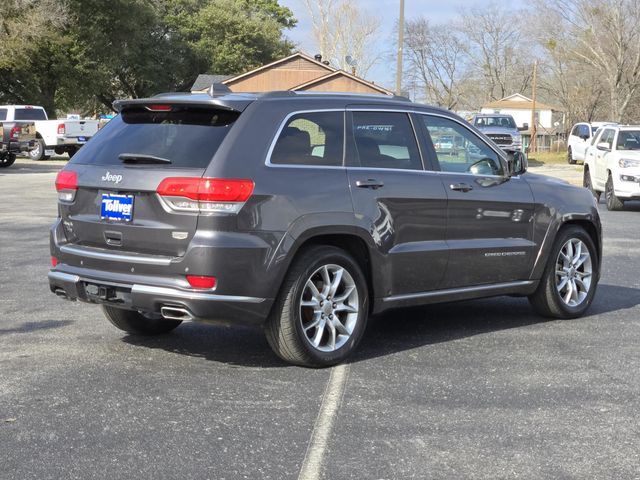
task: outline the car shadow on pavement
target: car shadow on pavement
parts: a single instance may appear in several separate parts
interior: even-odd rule
[[[372,317],[360,346],[348,361],[354,363],[424,346],[446,342],[482,334],[528,326],[553,321],[538,315],[534,312],[526,299],[509,297],[493,298],[394,310]],[[279,368],[291,366],[272,353],[260,328],[211,326],[197,323],[185,323],[170,334],[157,337],[129,335],[123,338],[123,342],[140,347],[158,349],[177,354],[201,358],[230,365],[261,368]],[[631,308],[640,304],[640,289],[600,284],[594,302],[586,317]]]
[[[0,327],[0,335],[23,333],[29,333],[42,330],[47,330],[59,328],[75,323],[69,320],[46,320],[48,321],[25,322],[21,325],[16,327],[2,329]]]
[[[201,358],[234,366],[270,368],[280,368],[290,366],[285,362],[279,359],[271,350],[261,329],[248,327],[229,327],[196,323],[185,323],[169,334],[153,337],[130,335],[124,336],[123,341],[131,345],[155,349],[161,349],[171,353]]]

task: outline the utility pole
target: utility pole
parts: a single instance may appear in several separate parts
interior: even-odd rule
[[[401,96],[402,92],[403,62],[404,26],[404,0],[400,0],[400,9],[398,27],[398,36],[397,59],[396,84],[396,94]]]
[[[537,149],[537,133],[536,110],[536,100],[537,78],[537,70],[538,62],[537,59],[534,63],[533,71],[532,92],[532,101],[531,122],[530,129],[531,135],[531,139],[529,145],[529,153],[535,153]]]

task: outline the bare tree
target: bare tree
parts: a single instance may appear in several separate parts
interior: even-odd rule
[[[603,81],[607,91],[610,120],[622,121],[631,102],[640,90],[640,0],[543,0],[538,3],[544,8],[556,10],[563,23],[557,27],[570,33],[574,41],[568,48],[573,58],[597,72]]]
[[[466,75],[466,58],[464,46],[451,25],[431,25],[425,17],[406,22],[405,49],[408,66],[407,72],[408,84],[423,89],[426,101],[448,109],[455,109],[459,104],[462,94],[461,84],[464,80]]]
[[[362,9],[356,0],[302,0],[311,18],[314,37],[321,54],[334,65],[345,70],[351,70],[351,66],[346,63],[346,56],[349,55],[357,61],[357,73],[361,76],[366,76],[371,67],[381,59],[381,53],[375,46],[380,31],[381,21],[380,17]]]
[[[474,8],[462,14],[460,32],[464,36],[468,54],[477,77],[483,81],[485,86],[485,100],[497,100],[513,93],[526,91],[530,87],[532,71],[532,62],[527,56],[523,43],[522,15],[517,12],[510,10],[501,3],[492,3],[487,6]]]

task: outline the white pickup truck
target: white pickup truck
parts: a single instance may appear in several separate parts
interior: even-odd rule
[[[36,144],[34,149],[29,152],[29,156],[35,160],[47,159],[54,153],[59,154],[68,153],[71,158],[98,130],[100,123],[96,120],[73,120],[67,119],[49,120],[46,112],[43,107],[26,105],[0,105],[0,121],[34,121],[36,129]]]

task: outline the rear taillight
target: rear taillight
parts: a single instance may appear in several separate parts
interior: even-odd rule
[[[58,135],[64,135],[65,133],[65,125],[64,123],[60,123],[57,128],[57,131]]]
[[[18,140],[20,136],[22,130],[20,126],[15,126],[11,128],[10,133],[10,139],[13,140]]]
[[[254,181],[242,179],[223,179],[188,177],[172,177],[162,180],[157,189],[158,194],[169,208],[176,211],[202,213],[237,213],[252,194],[254,189]]]
[[[56,257],[52,256],[51,257],[51,263],[52,267],[56,267],[58,263],[58,259]]]
[[[59,200],[65,202],[71,202],[75,199],[75,195],[78,188],[78,182],[77,173],[74,171],[63,170],[58,173],[55,184]]]
[[[215,277],[211,276],[205,276],[187,275],[186,278],[191,287],[195,288],[204,289],[215,289],[217,281]]]

